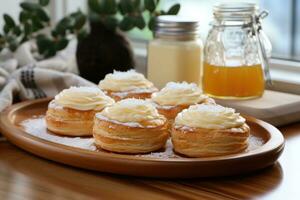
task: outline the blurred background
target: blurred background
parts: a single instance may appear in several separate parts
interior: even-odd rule
[[[264,31],[268,34],[273,46],[272,58],[277,58],[291,60],[300,60],[300,0],[272,0],[267,1],[263,0],[249,0],[243,2],[253,2],[258,4],[261,9],[269,10],[269,15],[263,22]],[[201,26],[201,36],[203,40],[205,40],[209,27],[209,22],[212,21],[212,7],[217,2],[234,2],[231,1],[200,0],[161,0],[160,4],[161,8],[166,8],[175,3],[181,3],[181,9],[178,15],[190,16],[199,19]],[[51,0],[49,8],[51,16],[54,21],[57,21],[68,13],[75,11],[79,8],[84,11],[87,11],[87,0]],[[7,13],[11,14],[16,19],[20,10],[19,4],[23,0],[10,0],[8,1],[2,1],[0,8],[0,15]],[[151,33],[146,27],[142,32],[136,28],[128,33],[131,39],[141,41],[147,41],[152,37]],[[3,27],[3,20],[1,16],[0,21],[0,26]]]

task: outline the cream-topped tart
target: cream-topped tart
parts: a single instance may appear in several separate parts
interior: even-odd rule
[[[248,140],[250,129],[245,120],[239,113],[236,113],[234,109],[216,105],[199,104],[197,105],[193,105],[179,113],[175,119],[171,132],[174,149],[177,152],[190,157],[202,157],[224,155],[240,152],[246,149],[248,145]]]
[[[73,87],[64,90],[57,95],[55,97],[49,104],[48,109],[46,113],[46,118],[47,128],[54,133],[59,134],[74,136],[79,136],[92,135],[92,130],[94,117],[96,112],[99,112],[107,106],[113,105],[114,100],[108,96],[105,95],[99,88],[95,87]]]
[[[165,87],[158,92],[153,93],[151,99],[155,104],[159,112],[169,119],[169,120],[173,120],[177,115],[180,112],[184,109],[189,107],[191,105],[204,103],[209,104],[215,104],[214,100],[203,94],[200,88],[194,83],[180,82],[182,83],[176,82],[168,82]]]
[[[99,82],[99,87],[104,91],[110,96],[116,100],[116,101],[127,98],[134,98],[143,99],[150,98],[152,93],[158,90],[154,87],[153,83],[146,79],[143,74],[139,73],[138,73],[134,70],[128,70],[130,71],[123,72],[119,71],[115,71],[112,73],[106,75],[104,79]]]
[[[95,140],[95,144],[103,149],[110,151],[122,153],[145,153],[157,150],[163,147],[168,137],[168,132],[167,121],[164,116],[159,114],[155,107],[149,102],[144,100],[129,98],[120,101],[111,106],[106,108],[101,112],[96,114],[93,131],[93,135]]]

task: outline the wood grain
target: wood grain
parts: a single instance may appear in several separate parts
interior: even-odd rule
[[[285,150],[279,160],[274,166],[258,172],[245,176],[241,176],[217,178],[203,178],[188,180],[180,179],[174,180],[141,178],[137,178],[92,172],[69,167],[39,158],[23,151],[5,141],[0,140],[0,199],[78,199],[82,200],[95,199],[188,199],[296,199],[300,196],[299,184],[300,176],[300,122],[281,128],[286,140]]]
[[[276,192],[281,184],[284,177],[280,163],[275,164],[274,166],[247,176],[242,176],[222,178],[209,178],[185,180],[181,179],[177,180],[137,178],[98,173],[73,168],[35,157],[13,146],[7,142],[0,142],[0,199],[43,199],[46,195],[48,199],[93,199],[97,198],[122,199],[170,199],[179,198],[198,199],[201,197],[207,199],[222,199],[227,198],[231,199],[252,198],[267,195],[271,192]]]

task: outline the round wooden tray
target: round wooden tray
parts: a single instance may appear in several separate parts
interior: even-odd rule
[[[128,175],[152,177],[166,177],[170,178],[179,177],[184,178],[218,176],[223,176],[239,174],[261,169],[274,164],[282,152],[284,147],[284,139],[280,131],[273,126],[263,121],[250,117],[246,117],[248,123],[251,129],[251,134],[252,140],[249,140],[251,148],[244,152],[232,155],[204,158],[186,158],[175,154],[172,150],[172,146],[170,145],[160,152],[142,155],[128,155],[112,153],[97,149],[87,149],[69,146],[37,137],[23,127],[22,123],[27,120],[39,118],[41,120],[47,108],[47,105],[50,99],[43,99],[39,100],[27,101],[12,106],[0,114],[0,130],[8,140],[17,146],[27,151],[44,158],[77,167],[104,172]],[[45,131],[45,134],[53,135],[46,130],[45,124],[32,123],[31,127],[36,131]],[[81,138],[77,138],[80,142]],[[58,136],[52,136],[57,138]]]

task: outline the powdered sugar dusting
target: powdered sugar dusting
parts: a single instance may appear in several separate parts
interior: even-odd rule
[[[161,150],[156,152],[152,152],[148,154],[145,154],[137,155],[135,156],[141,157],[158,158],[163,159],[174,158],[178,158],[182,157],[174,153],[171,140],[170,138],[169,140],[167,140],[165,148]]]
[[[124,107],[130,108],[134,108],[138,106],[151,106],[149,107],[153,106],[150,102],[142,99],[128,98],[129,99],[125,99],[118,102],[115,104],[119,104]]]
[[[178,82],[168,82],[164,88],[165,89],[181,90],[189,89],[196,90],[200,90],[200,88],[194,83],[180,82],[182,83]]]
[[[71,88],[65,89],[61,92],[69,92],[71,91],[73,93],[84,93],[88,94],[93,93],[91,94],[96,94],[100,93],[100,94],[104,95],[103,91],[99,88],[95,86],[80,86],[78,87],[74,86],[69,87]]]
[[[92,150],[92,151],[96,150],[96,148],[94,144],[94,140],[93,138],[73,137],[66,137],[52,134],[51,132],[47,130],[45,121],[44,116],[34,116],[33,118],[25,120],[20,124],[28,134],[35,136],[42,139],[56,143],[61,144],[68,146],[75,147],[83,149]]]
[[[124,71],[119,71],[113,70],[115,71],[111,74],[108,74],[115,79],[123,80],[126,79],[124,80],[129,79],[136,78],[138,77],[145,78],[143,74],[138,73],[133,69],[123,72]]]
[[[190,107],[190,110],[194,110],[200,112],[217,113],[224,113],[222,112],[231,113],[235,113],[235,109],[221,106],[221,105],[204,104],[196,104],[198,105],[194,105]]]
[[[246,151],[251,151],[256,149],[262,146],[264,143],[263,139],[255,136],[254,135],[250,135],[248,139],[248,147]]]
[[[54,134],[47,130],[46,124],[45,122],[44,115],[40,115],[38,116],[34,116],[20,123],[21,128],[27,133],[38,138],[46,140],[51,142],[60,144],[81,149],[92,151],[102,151],[107,153],[111,153],[96,147],[94,144],[94,139],[86,137],[67,137]],[[171,139],[169,139],[166,144],[165,148],[157,151],[146,154],[131,155],[137,157],[153,158],[160,159],[177,158],[181,158],[181,156],[175,153],[173,150]],[[264,141],[260,138],[250,134],[249,140],[248,138],[249,145],[246,152],[254,150],[260,147],[264,144]]]

